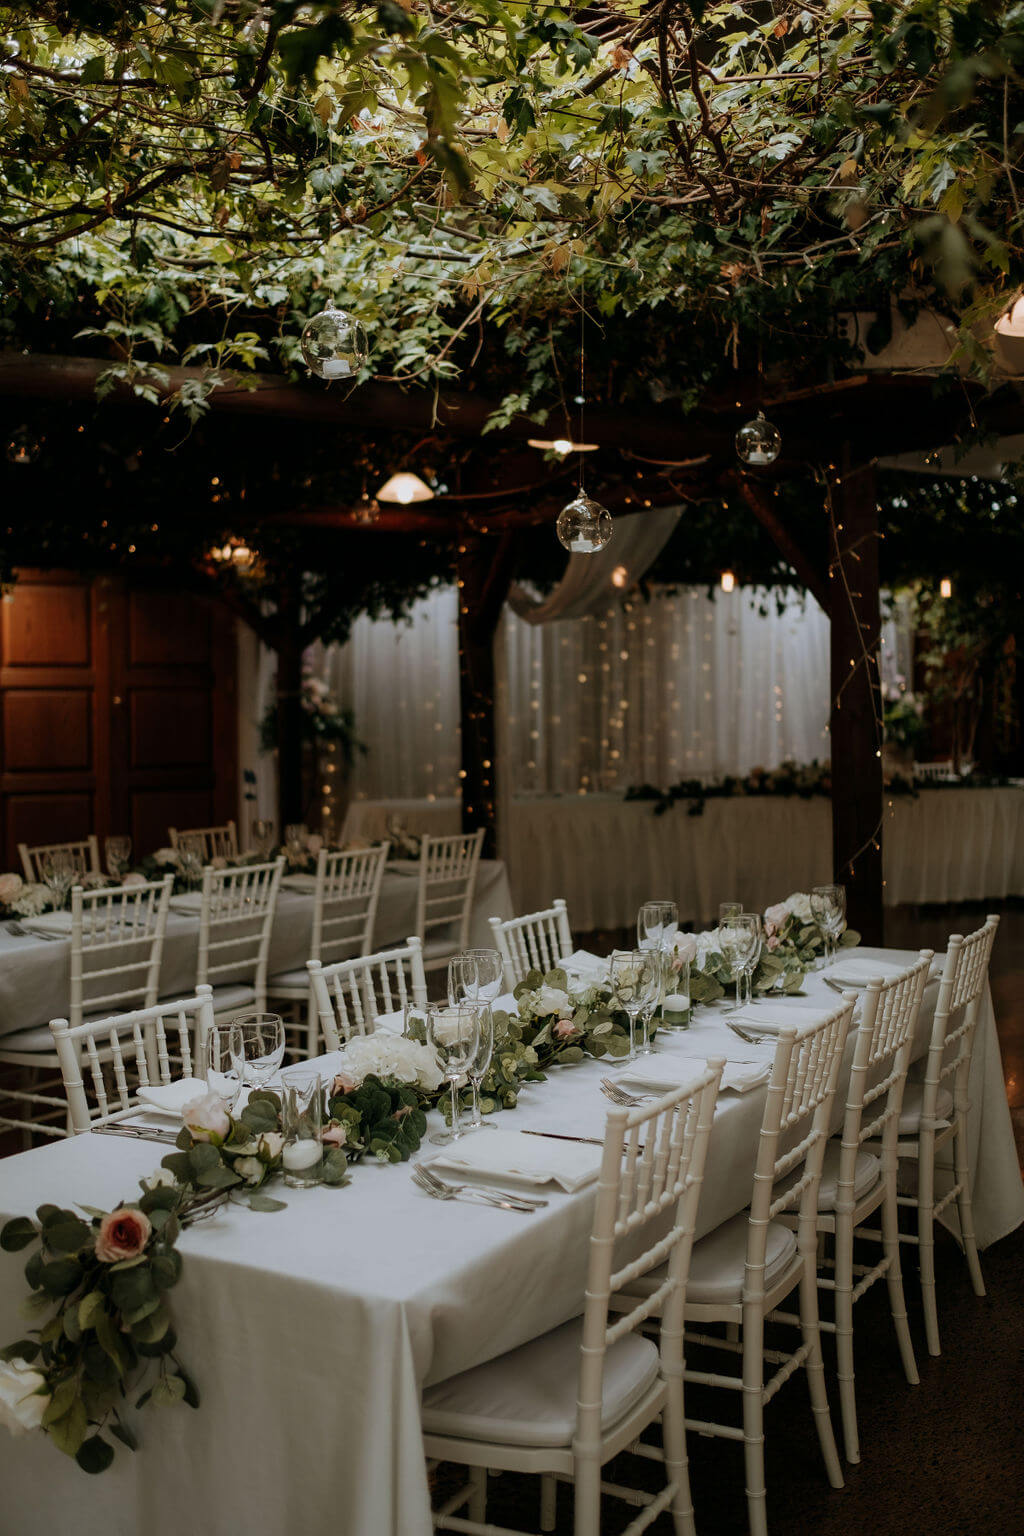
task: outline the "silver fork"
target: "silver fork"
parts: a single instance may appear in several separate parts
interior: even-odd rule
[[[518,1211],[522,1213],[533,1213],[542,1206],[546,1205],[548,1201],[535,1201],[508,1194],[488,1191],[476,1186],[462,1185],[451,1185],[417,1165],[412,1168],[412,1180],[431,1197],[446,1201],[461,1198],[467,1200],[475,1198],[486,1204],[499,1208]]]
[[[653,1095],[635,1095],[626,1091],[609,1079],[605,1078],[601,1080],[601,1091],[610,1101],[621,1107],[633,1108],[638,1107],[652,1100]]]
[[[726,1019],[727,1027],[745,1043],[752,1045],[771,1042],[777,1040],[778,1036],[776,1032],[764,1032],[739,1026]]]

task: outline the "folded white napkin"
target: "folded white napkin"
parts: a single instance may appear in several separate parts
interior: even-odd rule
[[[580,978],[588,981],[606,979],[608,972],[609,962],[607,957],[601,957],[585,950],[575,950],[572,955],[559,963],[568,971],[576,973]]]
[[[172,896],[170,906],[172,910],[188,914],[196,914],[200,911],[202,902],[202,894],[199,890]]]
[[[640,1058],[620,1074],[616,1081],[665,1092],[694,1080],[704,1069],[707,1060],[701,1056],[683,1056],[675,1052],[670,1055]],[[760,1057],[744,1060],[727,1060],[721,1083],[722,1089],[730,1089],[738,1093],[748,1092],[768,1082],[771,1074],[771,1055],[766,1058]],[[748,1057],[756,1048],[747,1046]]]
[[[513,1179],[536,1185],[555,1182],[568,1192],[573,1192],[596,1180],[601,1166],[602,1146],[593,1144],[559,1140],[520,1132],[496,1129],[484,1136],[477,1134],[463,1138],[430,1160],[434,1165],[499,1181]]]
[[[899,962],[854,956],[839,959],[823,973],[833,983],[855,987],[864,987],[875,978],[890,979],[907,969],[907,965]]]
[[[311,893],[316,887],[316,875],[308,873],[297,873],[282,877],[281,883],[283,887],[302,893]]]
[[[175,1080],[165,1085],[140,1086],[136,1091],[138,1099],[153,1108],[170,1115],[179,1116],[186,1105],[193,1100],[204,1096],[208,1090],[205,1082],[193,1077]]]
[[[776,1034],[783,1028],[803,1028],[832,1014],[842,1003],[838,998],[826,1008],[818,999],[810,1003],[806,1000],[790,1003],[779,1000],[762,1002],[728,1014],[727,1021],[755,1031],[762,1030]]]
[[[22,919],[22,926],[44,932],[65,934],[69,935],[71,931],[72,917],[70,911],[58,911],[45,913]]]

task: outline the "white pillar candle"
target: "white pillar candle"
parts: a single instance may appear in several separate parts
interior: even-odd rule
[[[690,999],[688,995],[678,994],[669,994],[664,999],[663,1007],[666,1012],[682,1012],[690,1008]]]
[[[286,1144],[283,1150],[283,1164],[285,1169],[293,1172],[308,1169],[322,1159],[322,1147],[319,1142],[311,1139],[304,1139]]]

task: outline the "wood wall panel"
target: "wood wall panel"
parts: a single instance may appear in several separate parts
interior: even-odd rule
[[[208,666],[210,658],[210,611],[198,601],[174,593],[154,592],[134,592],[128,594],[128,654],[131,667],[174,666]]]
[[[31,771],[46,772],[75,769],[88,770],[92,762],[91,691],[54,689],[50,692],[28,688],[7,690],[2,694],[3,739],[6,744],[4,767],[7,772]]]
[[[168,844],[168,828],[172,825],[181,828],[212,825],[217,820],[211,792],[182,789],[152,790],[139,789],[132,792],[123,829],[132,836],[134,847],[151,851]]]
[[[10,668],[68,666],[88,668],[91,664],[91,612],[90,591],[87,585],[37,583],[32,585],[30,598],[19,601],[17,589],[2,606],[2,632],[4,665]]]
[[[200,770],[209,768],[211,730],[210,725],[211,706],[208,688],[170,690],[135,688],[130,693],[131,735],[129,765],[133,769],[193,766]]]
[[[20,871],[20,860],[17,854],[17,843],[24,842],[33,845],[80,838],[94,823],[94,796],[87,790],[79,793],[60,791],[49,794],[10,795],[5,797],[5,829],[7,848],[3,869]]]

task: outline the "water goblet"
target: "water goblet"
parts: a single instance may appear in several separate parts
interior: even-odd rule
[[[731,918],[741,915],[743,911],[743,902],[736,900],[729,900],[719,903],[719,925]]]
[[[65,849],[57,849],[43,855],[40,861],[40,868],[44,882],[51,893],[54,909],[59,911],[64,908],[68,894],[80,872],[73,853]]]
[[[675,902],[665,900],[645,902],[640,908],[637,919],[637,940],[639,949],[652,949],[669,950],[678,930],[678,910]]]
[[[448,995],[450,1005],[457,1005],[464,999],[485,1004],[480,1013],[480,1044],[467,1070],[472,1089],[472,1115],[465,1131],[494,1127],[483,1118],[480,1097],[481,1084],[489,1068],[494,1049],[494,1025],[491,1005],[500,992],[503,976],[502,960],[498,951],[493,949],[465,950],[448,962]]]
[[[305,853],[309,834],[306,824],[287,824],[284,830],[285,846],[287,851],[294,859]]]
[[[636,1025],[647,1007],[652,1007],[660,992],[661,978],[660,953],[652,950],[614,951],[609,962],[609,982],[615,1005],[627,1014],[629,1021],[630,1045],[628,1059],[635,1060],[638,1053],[636,1041]],[[650,1047],[646,1038],[643,1043],[645,1053]]]
[[[201,883],[205,857],[205,843],[202,837],[179,836],[176,848],[178,860],[178,869],[188,891],[195,890]]]
[[[105,856],[108,872],[112,879],[122,881],[130,869],[131,849],[131,837],[118,835],[105,838]]]
[[[740,918],[748,924],[753,934],[753,938],[749,953],[742,966],[742,973],[745,989],[744,1006],[752,1006],[754,1001],[752,993],[752,979],[762,951],[764,941],[763,924],[760,913],[740,913]]]
[[[430,1008],[427,1018],[427,1038],[437,1055],[442,1074],[449,1085],[451,1097],[451,1130],[432,1133],[427,1139],[434,1145],[449,1145],[462,1135],[458,1088],[460,1080],[472,1062],[479,1047],[481,1005],[477,1003],[464,1003],[446,1009]]]
[[[845,886],[840,884],[827,884],[812,888],[810,896],[811,913],[823,936],[825,945],[824,967],[828,967],[834,960],[838,940],[845,926],[846,896]]]
[[[268,819],[256,818],[251,821],[251,836],[254,849],[263,860],[267,858],[273,846],[274,836],[274,822]]]
[[[758,929],[752,920],[757,914],[745,914],[741,912],[719,924],[719,946],[735,977],[736,985],[736,1009],[743,1005],[743,985],[746,966],[759,951],[760,943]]]
[[[232,1113],[236,1104],[241,1085],[238,1067],[231,1048],[230,1028],[214,1027],[207,1034],[204,1050],[204,1073],[208,1091],[213,1092],[222,1102],[226,1111]]]
[[[252,1013],[235,1017],[230,1024],[229,1047],[232,1060],[239,1078],[251,1091],[264,1087],[281,1067],[285,1050],[285,1030],[281,1015],[269,1013]]]

